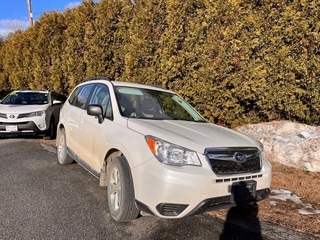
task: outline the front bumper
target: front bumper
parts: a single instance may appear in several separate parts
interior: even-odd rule
[[[0,134],[30,134],[34,133],[37,134],[42,133],[46,130],[40,130],[37,126],[33,121],[24,121],[22,122],[0,122]],[[7,127],[5,126],[17,126],[17,131],[7,131]]]
[[[267,198],[270,193],[270,189],[268,188],[266,189],[257,190],[255,196],[250,196],[245,200],[238,202],[233,201],[233,196],[231,195],[224,196],[208,199],[202,201],[192,210],[186,216],[201,214],[208,211],[232,207],[242,203],[247,203],[260,201]],[[156,206],[157,211],[163,216],[172,217],[178,217],[189,205],[185,204],[161,203]],[[154,215],[152,211],[149,207],[137,200],[136,199],[136,204],[139,209],[144,212]]]
[[[161,164],[154,159],[132,169],[135,187],[136,204],[139,209],[150,214],[163,218],[180,218],[186,216],[198,214],[215,209],[231,207],[239,203],[254,202],[267,198],[270,192],[271,178],[271,165],[265,164],[260,172],[248,174],[236,174],[232,175],[216,176],[208,166],[197,167],[193,166],[188,166],[180,168]],[[238,185],[243,187],[237,189]],[[249,193],[246,189],[250,189]]]

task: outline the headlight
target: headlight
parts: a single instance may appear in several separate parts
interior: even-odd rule
[[[178,166],[193,165],[197,166],[201,166],[201,165],[200,161],[196,152],[170,143],[155,137],[151,136],[146,136],[146,140],[149,147],[152,152],[158,160],[162,163],[170,165]]]
[[[261,154],[262,159],[266,159],[264,148],[263,144],[259,141],[257,141],[260,146],[260,152],[261,150],[260,156]]]
[[[38,112],[33,112],[28,114],[26,117],[40,117],[44,115],[45,113],[45,111],[36,111]]]

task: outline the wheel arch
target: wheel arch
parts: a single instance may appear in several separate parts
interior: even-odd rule
[[[56,138],[56,146],[58,143],[58,137],[60,136],[61,132],[60,130],[63,129],[65,129],[64,125],[61,123],[60,124],[58,123],[56,135],[57,135]]]
[[[108,152],[107,152],[103,162],[102,167],[100,171],[99,185],[102,186],[107,186],[107,179],[108,167],[109,167],[111,162],[113,161],[115,157],[122,156],[124,155],[120,150],[116,148],[112,148],[111,150],[110,148]]]

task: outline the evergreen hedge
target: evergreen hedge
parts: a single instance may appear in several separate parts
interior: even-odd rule
[[[115,80],[159,85],[177,92],[190,102],[202,114],[212,122],[231,127],[252,123],[276,120],[289,120],[314,125],[319,124],[320,58],[320,6],[317,0],[183,0],[148,0],[124,1],[100,0],[97,4],[92,0],[85,0],[77,8],[69,9],[62,13],[54,11],[42,15],[36,22],[34,27],[10,34],[8,38],[0,40],[0,89],[18,89],[22,88],[41,89],[50,89],[67,94],[79,83],[88,77],[105,75]]]

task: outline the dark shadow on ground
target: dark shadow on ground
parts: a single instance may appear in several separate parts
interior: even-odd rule
[[[258,204],[254,201],[250,203],[242,203],[247,199],[253,198],[251,193],[248,188],[246,182],[242,182],[233,189],[234,196],[234,200],[237,205],[229,209],[223,231],[219,239],[222,240],[243,239],[262,240],[261,228],[260,223],[258,217]]]
[[[47,138],[44,134],[40,135],[34,134],[21,134],[9,133],[1,134],[0,132],[0,139],[44,139],[49,140],[45,138]],[[51,140],[56,140],[54,139],[53,139]]]

